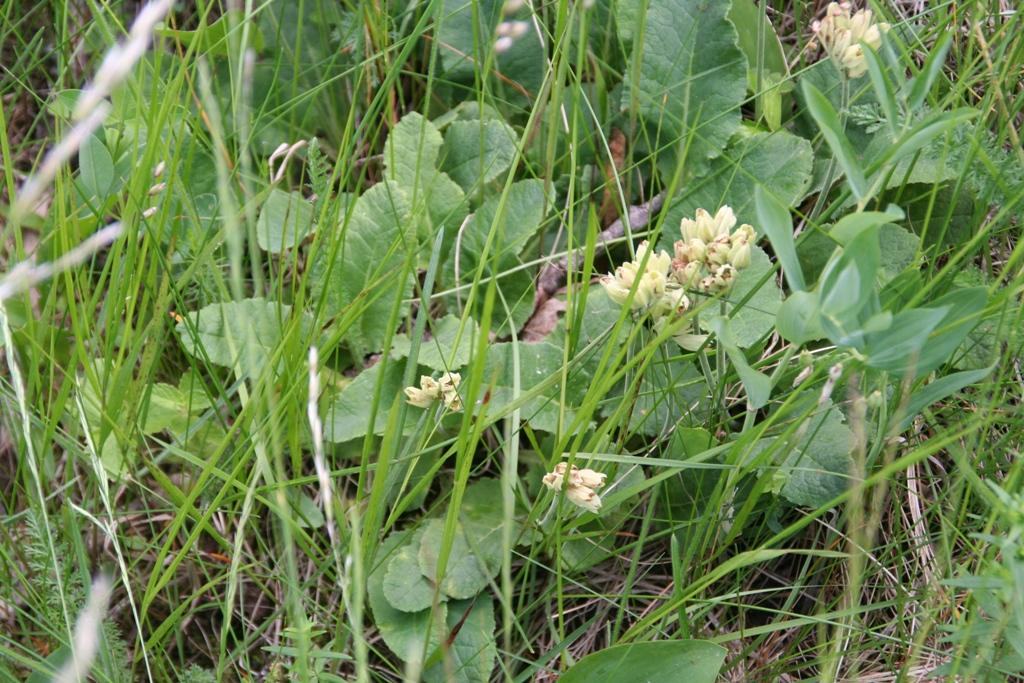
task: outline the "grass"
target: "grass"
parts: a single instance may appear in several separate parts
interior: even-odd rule
[[[950,680],[1005,680],[1024,638],[1020,629],[1021,435],[1021,173],[1021,14],[994,3],[940,4],[914,16],[911,2],[878,6],[913,49],[897,57],[915,68],[948,25],[960,26],[928,106],[939,111],[968,105],[982,112],[963,138],[947,137],[946,147],[961,175],[944,185],[897,184],[885,197],[906,207],[922,231],[952,238],[928,243],[915,254],[920,277],[902,297],[913,303],[945,292],[974,265],[989,288],[990,346],[982,355],[995,369],[982,383],[930,407],[899,433],[885,432],[902,407],[867,375],[847,375],[833,399],[848,406],[856,443],[852,484],[826,507],[794,507],[773,494],[775,465],[753,449],[768,429],[794,434],[842,353],[817,347],[810,376],[793,388],[801,359],[773,337],[753,365],[780,378],[769,413],[745,430],[739,384],[712,350],[714,411],[699,419],[683,404],[691,378],[672,374],[680,355],[621,314],[614,330],[587,330],[586,288],[626,252],[595,243],[608,218],[664,189],[670,197],[685,185],[682,163],[666,189],[645,174],[662,149],[658,140],[618,139],[612,129],[630,130],[611,100],[625,66],[600,18],[565,0],[536,3],[549,57],[544,83],[528,100],[501,78],[452,83],[441,76],[437,3],[250,3],[237,15],[206,1],[173,13],[178,34],[165,34],[113,95],[107,139],[123,189],[86,202],[74,161],[60,169],[38,211],[14,220],[8,208],[46,149],[68,134],[72,122],[55,104],[63,91],[84,87],[136,14],[135,4],[0,4],[3,257],[6,272],[25,259],[53,260],[114,219],[125,235],[84,262],[3,303],[6,337],[0,391],[0,681],[47,674],[63,662],[95,574],[111,576],[114,588],[91,676],[96,680],[400,680],[410,672],[382,641],[366,601],[366,584],[387,534],[444,519],[440,566],[454,543],[456,519],[471,482],[488,475],[501,481],[503,516],[529,520],[533,533],[503,532],[500,571],[485,590],[497,602],[495,681],[550,680],[579,658],[613,644],[682,637],[709,639],[726,647],[725,680],[918,680],[941,665]],[[313,264],[347,267],[342,248],[353,217],[345,193],[361,192],[383,178],[384,138],[405,112],[441,116],[455,99],[501,110],[521,135],[515,154],[519,177],[541,179],[562,201],[524,262],[527,270],[580,247],[585,259],[565,297],[569,332],[554,341],[565,359],[559,374],[517,381],[501,411],[476,420],[470,411],[437,426],[424,418],[409,432],[382,381],[366,394],[370,412],[392,420],[383,435],[325,447],[336,530],[313,512],[327,491],[317,473],[307,413],[308,347],[318,344],[323,388],[345,387],[365,362],[346,343],[374,302],[385,302],[387,338],[428,325],[427,308],[407,310],[389,282],[415,272],[420,299],[452,306],[437,252],[422,259],[399,243],[374,245],[399,256],[397,270],[375,273],[363,299],[334,316]],[[261,369],[236,372],[182,349],[175,321],[209,303],[264,296],[312,313],[315,333],[286,317]],[[266,160],[279,143],[315,138],[322,156],[306,151],[290,161],[283,186],[314,195],[318,230],[303,247],[275,257],[256,248],[257,218],[271,186]],[[564,455],[633,474],[604,497],[617,522],[604,528],[576,515],[565,500],[547,505],[537,478]],[[483,258],[458,296],[482,326],[464,375],[464,402],[485,401],[488,330],[502,329],[517,304]],[[822,10],[812,3],[767,3],[796,75],[809,66],[807,23]],[[159,383],[176,385],[183,375],[192,382],[186,439],[139,428],[159,410]],[[729,438],[710,456],[673,462],[672,435],[695,426]],[[808,236],[844,209],[842,192],[797,206],[796,222]],[[553,388],[561,395],[554,430],[534,430],[530,412]],[[565,553],[604,544],[608,555],[583,571],[567,569]],[[696,503],[669,499],[679,481],[699,488]],[[662,215],[626,236],[676,230]],[[647,427],[630,415],[643,407],[668,421]],[[518,346],[509,362],[526,369],[531,361]],[[105,472],[120,456],[128,464],[119,478]],[[563,397],[574,390],[583,397],[571,412]],[[494,189],[501,208],[512,193],[507,185]],[[493,255],[505,238],[492,228]],[[881,409],[864,404],[877,388]]]

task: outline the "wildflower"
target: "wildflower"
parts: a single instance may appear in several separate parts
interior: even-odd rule
[[[683,239],[674,244],[675,257],[672,263],[672,278],[683,287],[697,290],[705,294],[717,294],[730,290],[738,269],[746,268],[750,264],[752,244],[756,239],[756,233],[752,226],[745,224],[733,231],[737,220],[730,206],[721,206],[713,216],[704,209],[697,209],[694,219],[684,218],[679,227]],[[686,344],[692,346],[696,341],[687,340]]]
[[[607,475],[590,469],[580,469],[574,466],[570,468],[566,462],[559,462],[553,471],[544,476],[543,483],[549,488],[556,491],[565,490],[567,498],[577,506],[594,513],[599,512],[602,502],[596,490],[604,486]]]
[[[409,404],[422,408],[428,408],[438,399],[442,400],[446,407],[454,412],[462,409],[463,405],[457,390],[462,378],[459,373],[445,372],[439,381],[429,376],[420,376],[420,387],[411,386],[404,389]]]
[[[566,491],[566,495],[569,500],[576,505],[592,513],[596,513],[600,510],[602,502],[598,494],[593,490],[584,486],[571,487]]]
[[[430,377],[425,375],[420,377],[420,387],[409,386],[404,389],[408,402],[412,405],[422,408],[428,408],[440,395],[440,386],[437,381]]]
[[[684,218],[681,222],[680,226],[683,239],[688,242],[694,239],[699,239],[706,243],[713,242],[717,237],[727,236],[735,224],[736,220],[734,213],[729,206],[721,206],[713,218],[703,207],[696,210],[695,219]]]
[[[873,22],[873,12],[869,9],[863,9],[851,14],[851,7],[849,2],[837,3],[832,1],[827,8],[824,20],[814,22],[812,29],[828,55],[840,69],[844,69],[850,78],[858,78],[866,73],[867,67],[861,42],[876,50],[881,46],[881,33],[888,31],[890,27],[886,22]]]
[[[648,241],[644,241],[637,249],[635,260],[619,266],[613,275],[609,274],[601,278],[601,283],[612,300],[621,305],[627,301],[635,283],[636,287],[632,301],[632,309],[637,310],[645,309],[665,295],[669,274],[672,264],[672,258],[667,252],[661,251],[647,255],[650,250]],[[643,265],[643,271],[639,270]]]
[[[670,315],[687,311],[690,307],[690,301],[681,288],[675,288],[673,289],[667,289],[663,295],[655,302],[652,308],[652,315],[656,318],[662,318]]]
[[[439,391],[442,399],[447,408],[453,411],[459,411],[463,407],[460,395],[458,393],[457,389],[461,381],[461,377],[459,373],[446,372],[442,377],[439,384]]]

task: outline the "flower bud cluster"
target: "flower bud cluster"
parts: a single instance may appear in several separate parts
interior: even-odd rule
[[[698,209],[694,219],[684,218],[680,226],[682,239],[674,243],[674,258],[671,265],[673,279],[684,287],[711,295],[727,292],[733,285],[737,271],[748,266],[750,262],[752,246],[756,238],[756,233],[750,225],[745,224],[733,231],[737,219],[730,206],[722,206],[713,216],[703,209]]]
[[[429,408],[436,400],[441,399],[447,408],[453,411],[458,411],[462,409],[462,402],[457,390],[461,380],[460,373],[446,372],[438,381],[429,376],[420,376],[420,387],[411,386],[404,389],[409,404],[422,408]]]
[[[680,284],[672,279],[672,257],[665,251],[651,252],[649,242],[645,241],[637,248],[635,260],[621,264],[614,273],[602,277],[601,283],[608,295],[615,303],[622,305],[629,301],[632,291],[631,309],[635,311],[649,311],[653,320],[655,328],[659,329],[678,316],[687,312],[692,305]],[[706,337],[692,334],[691,326],[687,325],[676,333],[673,338],[685,349],[694,350],[700,347]]]
[[[590,469],[580,469],[575,466],[569,467],[566,462],[559,462],[553,471],[544,476],[543,483],[549,488],[555,491],[561,491],[565,486],[566,497],[577,506],[594,513],[600,510],[602,502],[596,491],[604,486],[607,475]]]
[[[861,41],[876,50],[881,46],[881,34],[889,30],[890,24],[883,22],[875,22],[872,10],[863,9],[851,14],[851,6],[849,2],[836,3],[832,1],[827,8],[825,18],[812,24],[812,28],[817,40],[838,67],[845,70],[849,78],[857,78],[868,72]]]

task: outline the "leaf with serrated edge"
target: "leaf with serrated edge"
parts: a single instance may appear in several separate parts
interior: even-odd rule
[[[701,0],[646,0],[619,1],[619,16],[627,21],[639,21],[641,14],[636,5],[646,6],[644,22],[645,32],[639,55],[639,69],[627,68],[626,74],[638,73],[638,80],[627,75],[622,102],[638,104],[639,112],[648,125],[647,137],[659,148],[658,160],[663,175],[674,170],[674,151],[687,144],[686,163],[688,168],[702,168],[706,160],[718,155],[740,123],[740,107],[744,100],[747,84],[747,61],[738,47],[736,30],[726,17],[730,3]],[[620,22],[620,26],[632,35],[637,29]]]

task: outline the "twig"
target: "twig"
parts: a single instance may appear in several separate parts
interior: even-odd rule
[[[563,284],[569,270],[570,258],[574,269],[581,265],[583,253],[578,249],[559,260],[545,265],[538,277],[535,310],[554,295]],[[629,207],[628,212],[628,219],[631,230],[646,226],[654,215],[662,209],[666,192],[661,192],[645,203]],[[595,247],[600,247],[606,243],[623,236],[625,229],[625,222],[620,218],[596,236]]]

